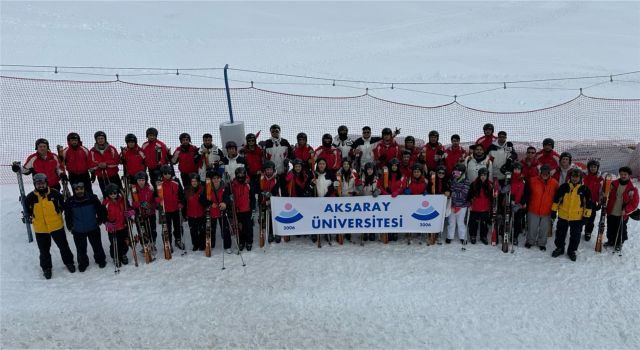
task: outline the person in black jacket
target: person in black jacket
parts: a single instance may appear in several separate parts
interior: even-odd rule
[[[106,210],[95,194],[90,194],[85,192],[85,187],[83,182],[79,182],[72,184],[74,195],[65,201],[64,205],[65,209],[65,220],[67,228],[72,232],[73,237],[76,247],[78,259],[78,268],[80,272],[84,272],[90,263],[87,254],[87,238],[94,252],[94,261],[101,268],[106,267],[106,256],[102,245],[99,225],[106,221]]]

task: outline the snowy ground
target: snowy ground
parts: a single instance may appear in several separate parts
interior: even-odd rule
[[[268,247],[265,254],[259,248],[244,254],[245,268],[238,255],[225,255],[226,270],[221,270],[222,253],[218,244],[211,258],[189,251],[185,257],[176,252],[172,261],[161,260],[136,268],[131,263],[114,276],[112,262],[103,270],[92,264],[86,272],[71,274],[65,270],[55,247],[53,251],[54,272],[52,280],[44,280],[39,269],[36,244],[27,244],[24,227],[20,221],[15,186],[2,185],[2,216],[0,290],[2,301],[1,348],[183,348],[187,347],[250,348],[594,348],[637,348],[640,344],[640,296],[635,292],[640,286],[638,225],[634,223],[622,257],[607,252],[597,255],[593,250],[594,242],[581,242],[577,262],[573,263],[565,256],[554,259],[549,256],[554,243],[549,242],[547,252],[518,248],[514,254],[504,254],[497,248],[471,244],[466,252],[462,252],[458,243],[433,247],[400,242],[384,245],[379,242],[317,248],[308,240],[301,238]]]
[[[175,348],[198,347],[241,348],[629,348],[640,348],[640,302],[639,225],[634,221],[623,258],[607,253],[595,255],[592,242],[581,242],[577,262],[550,258],[551,241],[547,251],[517,249],[514,255],[476,244],[463,253],[459,244],[431,247],[401,243],[334,246],[320,249],[301,239],[244,254],[247,266],[243,269],[238,256],[227,256],[227,269],[222,271],[220,245],[211,259],[192,253],[138,267],[126,266],[117,277],[109,264],[103,271],[92,264],[85,273],[68,274],[53,247],[53,280],[45,281],[39,268],[36,243],[27,244],[24,226],[20,221],[16,185],[1,185],[0,194],[0,348]],[[234,67],[337,78],[395,81],[498,81],[609,74],[637,70],[640,59],[640,4],[611,2],[347,3],[162,3],[156,2],[34,3],[0,2],[1,63],[28,64],[165,67],[220,67],[227,63]],[[534,84],[535,89],[512,88],[462,97],[457,100],[468,106],[493,110],[527,110],[556,104],[577,96],[578,88],[602,82],[602,80]],[[106,70],[107,77],[47,73],[15,74],[4,69],[1,74],[60,79],[88,79],[111,80],[119,72],[123,80],[170,85],[221,86],[220,80],[175,75],[131,77],[124,71]],[[362,94],[368,84],[346,87],[255,84],[259,87],[301,94],[338,96]],[[584,90],[588,95],[618,98],[638,98],[638,75],[618,80]],[[448,103],[452,98],[386,88],[370,93],[391,100],[424,105]],[[416,90],[458,95],[483,90],[482,86],[415,86]],[[278,83],[292,80],[232,72],[232,78]],[[219,79],[220,71],[203,73]],[[66,134],[70,126],[60,125]]]

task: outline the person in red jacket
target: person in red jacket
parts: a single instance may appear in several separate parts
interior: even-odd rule
[[[20,171],[25,175],[42,173],[46,175],[48,187],[53,188],[59,191],[61,189],[60,182],[61,177],[66,177],[62,170],[62,166],[57,156],[50,152],[49,143],[46,139],[41,138],[35,141],[35,148],[36,152],[28,156],[21,168],[16,161],[12,165],[12,170],[16,173]]]
[[[400,158],[400,148],[394,138],[394,135],[390,128],[384,128],[382,131],[382,139],[378,142],[373,150],[373,155],[376,167],[376,168],[381,169],[385,166],[390,159],[396,158]]]
[[[129,179],[129,183],[133,184],[135,182],[135,178],[139,172],[146,172],[145,156],[137,142],[137,137],[133,134],[126,134],[125,139],[126,147],[121,149],[120,157],[123,165],[123,169],[125,169],[125,174]]]
[[[248,176],[250,177],[253,188],[258,188],[263,164],[264,156],[262,148],[257,144],[256,135],[252,133],[248,133],[245,138],[246,143],[241,149],[239,153],[245,159]]]
[[[430,176],[427,180],[427,192],[432,195],[439,194],[443,194],[447,197],[451,196],[450,195],[449,177],[447,176],[446,169],[445,165],[441,165],[436,168],[435,176]]]
[[[121,180],[118,173],[119,169],[120,157],[116,148],[108,143],[106,134],[102,131],[98,131],[94,134],[95,144],[90,150],[91,166],[91,172],[94,173],[98,180],[100,188],[104,197],[106,196],[105,191],[106,185],[112,183],[117,185],[121,190],[123,187]]]
[[[293,168],[287,175],[286,178],[287,186],[286,184],[288,196],[293,197],[313,197],[313,188],[311,183],[312,177],[310,172],[305,170],[304,167],[305,162],[304,161],[297,159],[292,160]]]
[[[139,171],[135,176],[135,182],[132,183],[132,206],[137,212],[140,225],[143,225],[148,233],[151,240],[151,248],[155,253],[155,243],[157,238],[156,217],[156,200],[153,188],[148,182],[148,177],[146,171]]]
[[[407,179],[411,178],[413,169],[413,165],[416,164],[411,162],[411,156],[410,152],[406,151],[402,152],[399,164],[399,168],[404,177]]]
[[[198,171],[198,167],[201,155],[200,154],[197,147],[191,144],[191,136],[187,133],[183,133],[179,135],[180,146],[176,148],[171,159],[171,164],[178,164],[178,168],[180,173],[181,182],[185,188],[190,186],[191,181],[189,176],[193,173]]]
[[[404,194],[411,195],[423,194],[427,194],[427,180],[423,171],[424,167],[421,163],[416,163],[413,167],[412,172],[412,176],[407,181],[407,186],[404,191]]]
[[[539,164],[536,158],[536,154],[537,152],[535,147],[529,146],[526,151],[526,155],[524,159],[520,162],[522,167],[522,175],[525,180],[535,177],[539,175],[539,171],[538,166]]]
[[[446,169],[448,174],[452,174],[454,169],[457,164],[464,164],[465,159],[469,155],[466,149],[460,146],[460,137],[457,133],[451,136],[451,145],[444,150],[444,156]]]
[[[135,216],[133,209],[125,210],[125,198],[121,196],[121,190],[116,184],[112,183],[107,185],[104,192],[105,198],[102,203],[107,212],[107,220],[105,226],[108,233],[110,244],[110,256],[114,259],[114,263],[118,268],[121,264],[128,265],[128,260],[127,256],[128,248],[128,233],[126,220]]]
[[[163,165],[161,168],[162,180],[158,183],[162,185],[163,193],[163,198],[157,197],[156,199],[157,203],[161,206],[164,213],[167,225],[167,229],[170,233],[173,228],[173,235],[176,246],[181,250],[185,250],[185,246],[182,239],[181,213],[180,211],[184,206],[184,197],[183,188],[178,182],[173,179],[171,166],[167,165]]]
[[[416,146],[415,138],[412,136],[407,136],[404,140],[404,147],[401,148],[401,153],[404,154],[404,152],[409,152],[410,156],[409,162],[411,165],[415,164],[420,156],[421,150],[417,147]]]
[[[490,146],[497,140],[497,136],[493,134],[495,129],[493,124],[489,123],[488,123],[483,126],[483,131],[484,135],[476,140],[475,144],[479,144],[483,146],[483,149],[486,155],[490,150]]]
[[[585,226],[585,233],[584,237],[585,241],[589,241],[591,237],[594,227],[595,217],[598,211],[600,211],[601,207],[600,203],[602,194],[602,188],[604,180],[599,171],[600,163],[596,160],[589,160],[587,164],[587,175],[584,176],[583,180],[583,184],[588,187],[591,194],[591,199],[594,210],[591,211],[591,215],[586,219]]]
[[[263,167],[262,174],[260,178],[259,185],[260,192],[258,198],[260,205],[261,214],[264,218],[267,210],[271,211],[270,200],[272,196],[280,197],[281,195],[280,187],[278,183],[278,177],[276,176],[275,165],[272,161],[265,161]],[[270,219],[265,225],[269,225],[269,229],[268,242],[270,243],[274,241],[277,243],[281,243],[281,236],[274,236],[273,231],[273,226]]]
[[[513,239],[512,244],[516,246],[518,245],[518,237],[523,231],[527,211],[528,193],[528,187],[525,180],[526,179],[522,171],[522,164],[517,161],[513,163],[513,169],[510,186],[509,187],[511,195],[511,211],[513,226]]]
[[[170,152],[165,143],[157,139],[158,135],[158,129],[151,127],[146,130],[146,135],[147,141],[143,143],[141,147],[145,157],[145,162],[148,169],[151,184],[155,188],[157,181],[160,176],[160,167],[169,163],[168,160]],[[172,173],[173,175],[173,168],[171,168]]]
[[[92,192],[90,176],[88,171],[91,166],[89,151],[84,145],[83,147],[79,134],[74,132],[72,132],[67,135],[67,146],[62,151],[62,161],[68,173],[68,179],[71,184],[84,183],[85,193],[90,196],[94,192]]]
[[[436,130],[429,131],[428,138],[429,142],[424,145],[421,156],[421,161],[423,161],[427,167],[427,171],[435,172],[437,167],[444,162],[445,147],[439,142],[439,134]]]
[[[303,163],[303,167],[305,171],[311,171],[315,164],[315,152],[313,148],[307,144],[307,134],[302,132],[297,135],[297,142],[293,149],[294,159],[300,159]]]
[[[221,174],[217,171],[212,169],[207,172],[207,178],[211,179],[211,185],[209,189],[205,188],[205,192],[201,193],[200,202],[209,210],[209,214],[211,218],[211,229],[212,249],[215,245],[216,227],[220,227],[221,236],[223,241],[223,248],[227,254],[231,254],[231,236],[228,224],[224,221],[223,212],[227,209],[227,205],[224,201],[224,195],[226,187],[221,178]]]
[[[553,139],[549,138],[545,138],[543,141],[543,148],[537,153],[535,158],[537,162],[539,167],[546,164],[551,168],[551,176],[554,176],[559,166],[560,159],[560,155],[554,150],[555,143]]]
[[[493,196],[493,184],[488,179],[489,170],[485,168],[478,169],[478,176],[475,181],[471,184],[468,194],[467,201],[471,203],[470,209],[468,233],[472,244],[476,244],[476,238],[478,234],[478,227],[480,230],[480,239],[483,244],[488,245],[488,234],[491,212]]]
[[[315,149],[314,158],[316,159],[316,163],[319,158],[323,158],[326,163],[326,167],[327,171],[330,176],[334,176],[337,171],[341,166],[342,155],[340,149],[333,146],[333,137],[329,134],[324,134],[322,138],[322,145]]]
[[[638,208],[639,200],[639,191],[634,185],[631,180],[632,171],[629,167],[625,166],[619,169],[619,179],[612,182],[607,203],[607,241],[604,246],[615,247],[616,250],[621,250],[623,243],[628,239],[627,226],[629,216]]]
[[[190,179],[190,186],[185,191],[185,199],[186,205],[183,209],[183,214],[187,219],[190,230],[190,234],[193,247],[192,251],[205,250],[205,206],[199,201],[204,191],[198,173],[194,172],[189,175]]]
[[[233,214],[238,223],[237,232],[239,241],[238,246],[239,251],[246,249],[251,252],[253,241],[253,232],[254,212],[256,205],[255,193],[251,185],[244,167],[240,167],[235,169],[235,177],[225,192],[225,201],[228,207],[232,206]]]

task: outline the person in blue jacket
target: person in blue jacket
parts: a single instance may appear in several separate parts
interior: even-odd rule
[[[67,228],[72,232],[73,238],[76,246],[79,272],[84,272],[89,264],[89,259],[87,255],[87,238],[93,250],[95,263],[101,268],[106,267],[106,258],[101,239],[101,234],[99,225],[105,222],[106,218],[106,210],[95,194],[86,193],[83,181],[72,184],[74,195],[67,199],[65,203],[65,220]]]

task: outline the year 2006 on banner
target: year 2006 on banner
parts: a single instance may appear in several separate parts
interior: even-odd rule
[[[320,234],[381,233],[403,232],[420,233],[433,233],[443,231],[446,205],[446,197],[442,195],[406,195],[393,198],[387,195],[375,197],[370,196],[352,197],[295,198],[291,197],[272,197],[271,202],[274,233],[282,236]]]

